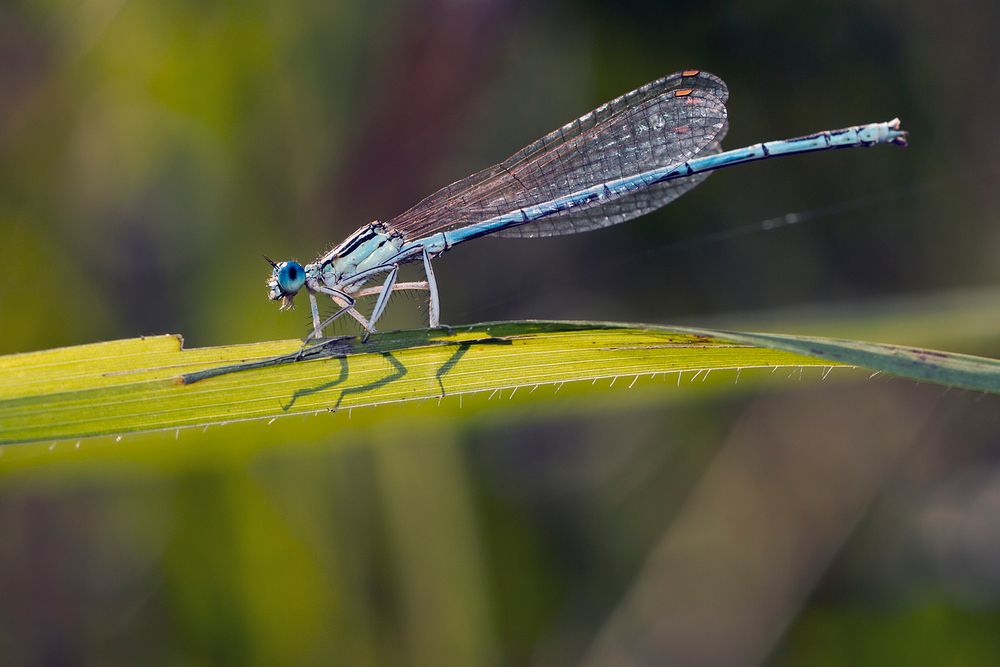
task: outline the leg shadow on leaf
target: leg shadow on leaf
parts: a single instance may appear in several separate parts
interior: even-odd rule
[[[435,378],[439,386],[440,392],[440,396],[444,397],[446,393],[443,381],[444,376],[451,372],[468,351],[473,345],[512,345],[512,341],[508,339],[495,337],[490,337],[481,339],[465,341],[458,343],[455,352],[442,365],[435,374]]]
[[[342,402],[347,395],[362,394],[378,389],[404,377],[407,373],[406,367],[390,352],[382,352],[381,356],[390,362],[392,369],[387,375],[372,382],[362,385],[345,389],[340,393],[334,406],[329,409],[333,411],[338,410]],[[349,376],[349,366],[347,357],[338,357],[340,369],[338,375],[335,379],[323,383],[315,387],[296,390],[287,404],[282,406],[283,411],[289,411],[298,399],[330,389],[346,381]]]
[[[459,343],[455,351],[443,365],[439,368],[435,374],[436,379],[440,389],[440,394],[442,397],[446,394],[442,379],[444,375],[450,372],[454,367],[466,353],[472,345],[472,341]]]

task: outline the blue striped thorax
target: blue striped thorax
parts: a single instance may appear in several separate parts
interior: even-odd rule
[[[337,287],[344,281],[359,273],[383,264],[398,253],[403,244],[401,235],[380,222],[376,221],[358,229],[345,240],[310,266],[318,279],[331,288]],[[360,288],[364,281],[359,281],[348,286],[345,291],[351,292]]]

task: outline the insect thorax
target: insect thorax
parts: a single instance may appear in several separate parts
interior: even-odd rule
[[[358,274],[373,268],[385,265],[396,255],[403,244],[402,236],[379,221],[375,221],[359,228],[341,243],[313,263],[305,267],[308,278],[318,280],[330,287],[336,287]],[[352,287],[360,287],[361,281]]]

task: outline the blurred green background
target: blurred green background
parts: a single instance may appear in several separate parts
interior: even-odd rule
[[[848,336],[1000,355],[1000,140],[994,125],[1000,105],[996,2],[703,2],[460,0],[417,2],[13,2],[0,6],[0,354],[163,332],[182,333],[189,347],[295,337],[306,333],[306,312],[281,313],[265,296],[262,254],[309,261],[364,222],[389,218],[440,186],[486,166],[599,103],[673,70],[695,66],[721,75],[731,87],[729,147],[900,116],[912,148],[828,153],[728,170],[660,212],[611,230],[538,241],[482,240],[436,262],[445,323],[534,318],[625,320]],[[615,386],[604,400],[568,391],[540,400],[444,402],[186,432],[0,449],[0,665],[348,664],[997,664],[1000,660],[1000,415],[997,399],[846,371],[820,383],[815,376],[740,380],[725,374],[682,387]],[[391,306],[383,327],[421,325],[419,308],[405,301]],[[762,223],[791,213],[804,221],[764,232]]]

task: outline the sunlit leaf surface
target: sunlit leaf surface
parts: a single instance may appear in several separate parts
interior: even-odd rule
[[[297,358],[301,343],[296,340],[185,350],[179,337],[170,335],[100,343],[0,358],[0,443],[52,440],[206,425],[483,392],[522,389],[531,393],[536,386],[608,378],[631,382],[640,377],[661,374],[749,368],[859,366],[904,377],[980,391],[1000,392],[1000,362],[983,358],[887,345],[805,337],[592,323],[519,322],[378,334],[365,343],[356,338],[333,339]]]

